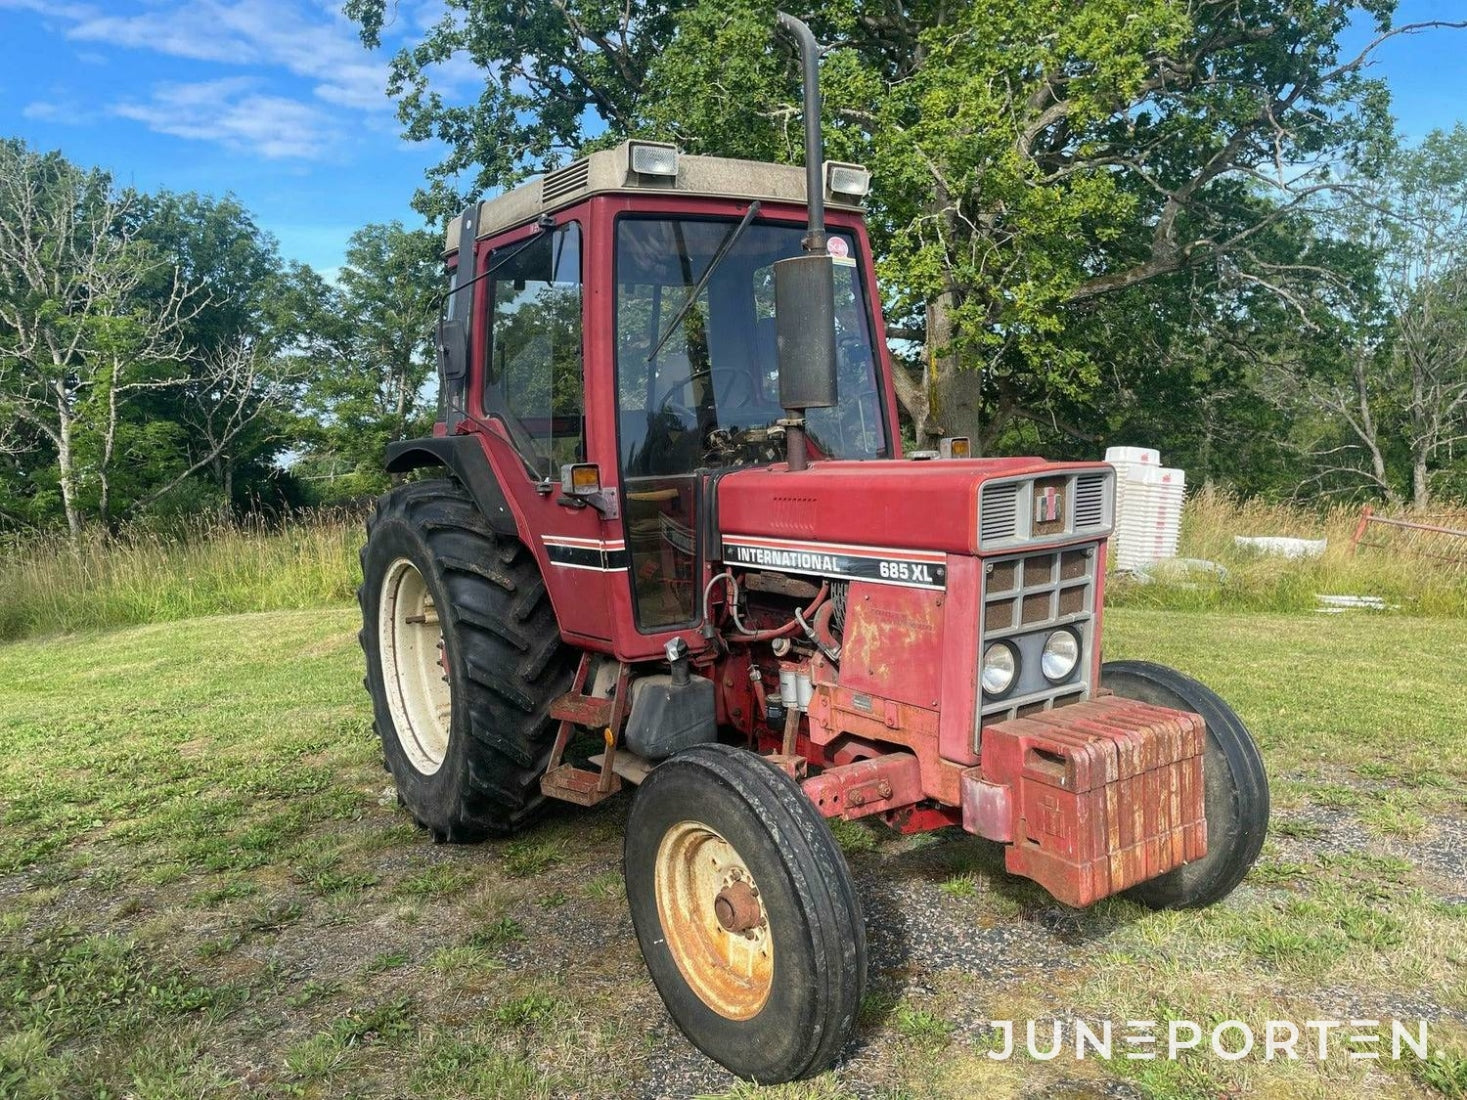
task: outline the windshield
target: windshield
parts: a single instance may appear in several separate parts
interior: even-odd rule
[[[783,458],[783,443],[773,428],[785,414],[779,404],[774,317],[774,261],[801,254],[802,226],[754,222],[741,234],[678,322],[689,296],[737,224],[736,219],[622,217],[617,228],[617,366],[621,460],[628,477],[686,474],[696,469],[771,462]],[[851,234],[833,231],[830,250],[836,255],[837,407],[807,410],[807,431],[814,450],[823,457],[857,459],[885,457],[888,446],[878,393],[869,311]]]

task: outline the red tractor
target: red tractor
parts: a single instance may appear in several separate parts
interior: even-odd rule
[[[403,804],[437,839],[468,842],[525,828],[551,798],[590,806],[635,783],[623,854],[628,904],[649,970],[674,1020],[696,1046],[743,1078],[782,1082],[829,1068],[850,1036],[866,978],[861,902],[825,819],[876,817],[903,833],[956,825],[1006,846],[1006,865],[1075,907],[1120,892],[1154,907],[1204,906],[1229,894],[1259,854],[1268,818],[1268,787],[1258,748],[1229,706],[1201,684],[1156,664],[1100,661],[1107,545],[1114,521],[1114,470],[1103,464],[969,457],[965,439],[944,440],[941,452],[902,455],[889,355],[862,209],[869,173],[821,158],[815,42],[802,22],[780,16],[800,42],[805,69],[806,168],[682,155],[672,146],[631,140],[466,209],[449,230],[449,302],[438,328],[442,414],[432,437],[392,445],[387,470],[437,474],[398,486],[377,502],[363,552],[362,637],[377,728]]]

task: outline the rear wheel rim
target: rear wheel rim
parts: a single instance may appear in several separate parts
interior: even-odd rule
[[[660,842],[655,862],[654,887],[659,919],[669,951],[690,989],[712,1010],[729,1019],[743,1021],[756,1016],[768,1001],[773,984],[774,945],[768,917],[757,885],[742,856],[723,836],[699,822],[683,821],[669,829]]]
[[[422,573],[406,558],[398,558],[388,567],[382,584],[378,622],[380,658],[385,691],[396,737],[410,764],[423,775],[436,774],[446,758],[451,730],[452,692],[447,672],[446,651],[439,614]]]

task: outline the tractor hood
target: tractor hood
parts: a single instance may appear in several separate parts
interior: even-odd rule
[[[766,540],[776,552],[787,544],[885,548],[970,555],[1033,540],[1026,520],[1020,532],[1020,518],[1031,515],[1028,502],[1018,490],[1027,479],[1044,479],[1040,484],[1066,486],[1073,474],[1090,473],[1101,486],[1110,484],[1111,468],[1099,463],[1054,463],[1031,457],[958,460],[818,461],[803,471],[791,472],[782,464],[725,473],[717,482],[717,530],[725,545],[724,561],[779,567],[778,556],[753,557],[743,539]],[[1058,505],[1064,517],[1047,542],[1102,537],[1109,532],[1111,508],[1105,507],[1091,530],[1086,513],[1066,504],[1062,494]],[[991,538],[993,516],[1014,515],[1010,537]],[[1008,490],[984,494],[984,484],[1001,480]],[[986,501],[985,530],[980,548],[980,500]]]

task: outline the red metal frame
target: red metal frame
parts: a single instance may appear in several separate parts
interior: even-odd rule
[[[1386,548],[1386,544],[1362,542],[1370,524],[1376,524],[1393,528],[1467,540],[1467,531],[1440,525],[1397,519],[1376,515],[1373,508],[1367,505],[1363,508],[1361,516],[1351,538],[1351,554],[1357,554],[1362,545]],[[1463,542],[1463,555],[1437,554],[1412,545],[1388,547],[1416,555],[1461,564],[1467,561],[1467,542]]]

